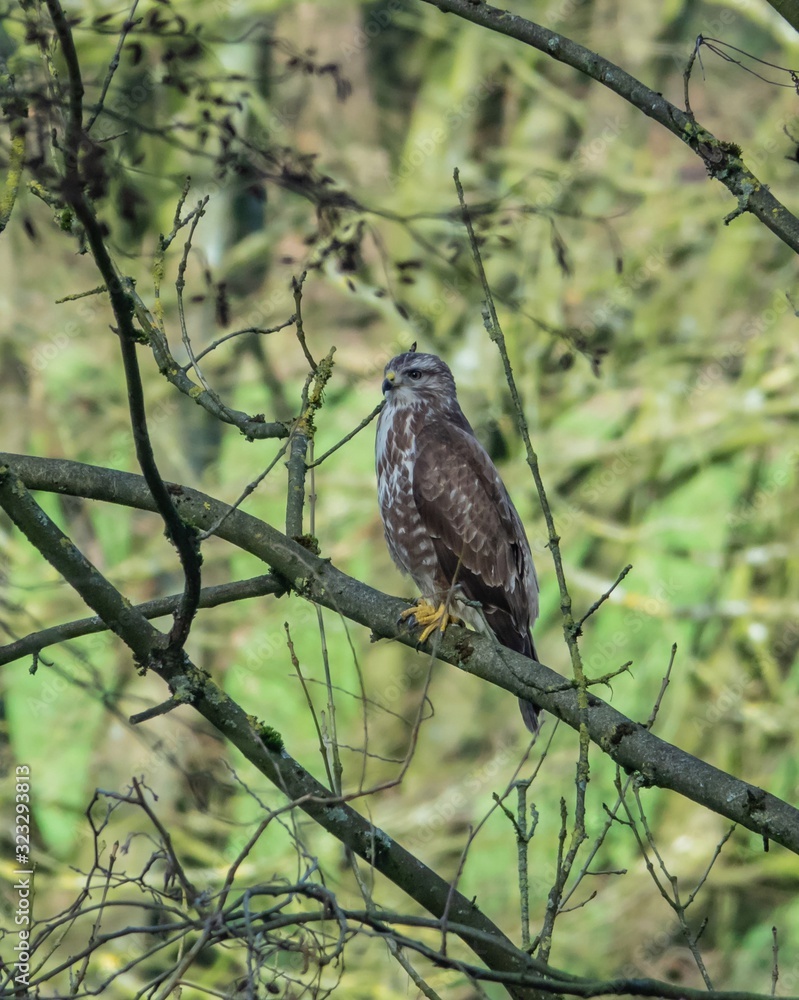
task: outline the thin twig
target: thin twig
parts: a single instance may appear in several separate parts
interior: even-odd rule
[[[532,445],[526,418],[512,370],[503,332],[500,324],[461,183],[458,168],[454,172],[454,180],[464,225],[468,235],[476,268],[484,293],[484,321],[489,337],[497,345],[503,365],[505,377],[513,403],[517,426],[525,445],[528,463],[535,483],[548,531],[548,544],[555,568],[559,588],[564,637],[569,650],[576,685],[580,716],[578,761],[576,768],[574,821],[569,849],[559,860],[555,879],[547,906],[544,927],[541,934],[540,956],[547,961],[551,945],[552,927],[559,908],[559,901],[576,855],[587,836],[585,828],[585,796],[590,776],[588,756],[590,743],[587,725],[588,696],[586,679],[578,643],[579,628],[573,618],[572,603],[565,576],[559,545],[560,541],[541,474],[537,455]]]
[[[114,76],[119,65],[121,53],[127,36],[134,27],[141,23],[142,19],[134,20],[139,0],[133,0],[131,8],[121,27],[117,46],[106,73],[98,102],[86,126],[86,132],[89,133],[103,109],[106,96]]]
[[[453,13],[465,20],[534,48],[551,58],[570,66],[599,83],[666,129],[689,147],[738,200],[738,214],[743,211],[751,212],[764,225],[795,252],[799,252],[799,221],[749,169],[733,144],[724,143],[686,113],[608,59],[577,43],[560,31],[555,31],[486,2],[476,3],[471,0],[419,0],[439,9],[443,13]]]
[[[645,725],[647,729],[651,730],[656,720],[660,710],[662,701],[670,682],[670,676],[675,660],[677,649],[677,643],[672,644],[670,657],[666,672],[661,682],[661,686],[649,717]]]
[[[178,858],[173,846],[171,836],[156,813],[147,801],[144,792],[145,787],[135,776],[132,781],[132,786],[135,797],[127,799],[141,806],[141,807],[159,833],[162,843],[171,863],[171,871],[180,883],[186,902],[196,906],[202,897],[188,878]]]
[[[232,409],[222,402],[215,393],[207,392],[187,376],[172,354],[163,329],[163,322],[159,317],[161,310],[158,303],[159,266],[154,267],[157,306],[153,312],[148,308],[130,280],[117,272],[117,279],[133,302],[135,317],[144,331],[160,372],[171,384],[195,403],[201,406],[216,419],[236,427],[250,440],[288,437],[289,427],[286,423],[279,421],[266,422],[262,415],[252,416],[246,413]]]
[[[333,775],[331,771],[329,756],[326,752],[323,731],[305,678],[303,674],[291,635],[290,627],[288,622],[284,622],[284,629],[286,633],[286,640],[291,662],[295,672],[300,682],[318,739],[320,755],[324,764],[328,781],[333,788]]]
[[[573,912],[585,906],[598,896],[597,890],[593,890],[584,900],[570,907],[565,907],[562,902],[559,909],[559,915]]]
[[[529,922],[529,846],[538,824],[539,814],[534,804],[530,805],[531,821],[528,827],[527,822],[526,792],[536,779],[548,755],[560,721],[556,720],[548,740],[541,753],[531,776],[525,779],[512,780],[503,796],[494,795],[494,799],[504,815],[509,819],[517,839],[517,868],[520,899],[521,934],[523,951],[530,953]],[[504,803],[504,799],[515,787],[517,791],[517,801],[516,816]],[[534,744],[531,740],[525,760]],[[514,778],[520,769],[514,770]]]
[[[129,721],[131,725],[135,726],[151,720],[158,717],[161,717],[186,704],[174,698],[170,698],[156,706],[153,706],[143,711],[130,716]]]
[[[226,509],[208,529],[198,533],[198,539],[202,541],[217,533],[227,518],[256,490],[285,454],[290,444],[292,437],[290,433],[288,438],[283,442],[273,458],[264,470],[251,482],[245,488],[233,504]]]
[[[87,291],[67,295],[59,299],[55,300],[54,304],[62,304],[71,301],[75,301],[83,298],[107,292],[107,287],[103,284]]]
[[[262,335],[267,335],[278,332],[296,323],[296,316],[292,315],[285,321],[273,327],[268,328],[256,327],[247,327],[227,334],[219,338],[208,346],[195,355],[195,362],[200,361],[207,355],[226,342],[234,338],[249,334]],[[183,372],[187,371],[191,367],[191,363],[183,365]]]
[[[341,621],[355,668],[359,686],[358,698],[361,708],[361,717],[363,744],[361,771],[358,787],[362,792],[366,786],[369,737],[368,714],[367,708],[369,703],[358,653],[352,640],[349,624],[344,616],[339,615]],[[316,507],[317,501],[315,464],[313,460],[314,450],[314,440],[310,439],[308,449],[308,454],[311,460],[307,466],[309,479],[309,531],[312,539],[316,537]],[[332,692],[340,689],[326,676],[325,683],[328,693],[328,700],[332,705]],[[337,733],[335,734],[336,747],[340,746]],[[317,613],[321,617],[321,607],[316,605]],[[326,675],[329,671],[326,665]]]
[[[703,41],[703,37],[700,33],[696,39],[695,44],[683,73],[684,95],[685,113],[693,118],[695,117],[691,108],[689,96],[689,82],[695,60],[699,57],[699,51]],[[701,56],[700,58],[700,66],[701,64]]]
[[[136,317],[145,329],[150,325],[157,326],[162,339],[166,343],[166,332],[164,320],[164,308],[161,296],[161,287],[166,268],[165,261],[167,251],[177,235],[191,220],[194,214],[194,210],[187,215],[185,219],[181,219],[181,213],[191,188],[191,176],[186,176],[176,203],[171,231],[167,234],[160,234],[152,266],[154,301],[152,312],[144,309],[143,302],[137,301]],[[132,297],[135,289],[131,289]],[[150,340],[152,345],[153,339],[151,335]]]
[[[353,430],[346,435],[337,443],[325,452],[322,456],[315,460],[306,464],[306,468],[310,470],[322,464],[331,455],[351,440],[373,420],[380,412],[385,404],[384,400],[381,401],[368,416],[363,419]]]
[[[177,295],[178,312],[182,341],[191,365],[199,382],[207,392],[212,392],[195,358],[186,322],[183,292],[185,287],[185,274],[195,232],[200,220],[204,214],[210,196],[205,196],[197,205],[192,216],[189,231],[178,268],[177,278],[175,284]]]
[[[6,645],[0,646],[0,666],[28,655],[35,655],[45,648],[61,642],[87,635],[108,631],[109,627],[98,615],[58,625],[32,633]],[[273,594],[285,593],[285,584],[271,573],[225,584],[201,588],[199,608],[211,608],[236,601]],[[132,607],[146,619],[153,619],[173,613],[179,605],[182,595],[177,594],[158,598]]]
[[[321,607],[317,604],[315,608],[319,633],[327,699],[327,719],[326,748],[331,759],[332,781],[332,788],[336,794],[341,795],[343,791],[343,768],[338,741],[334,691],[323,616]]]
[[[517,836],[517,861],[519,876],[521,927],[521,948],[527,952],[530,944],[529,893],[529,871],[528,867],[529,851],[529,845],[537,829],[539,814],[534,804],[530,804],[530,820],[528,826],[527,813],[527,792],[529,788],[529,782],[517,782],[516,832]]]
[[[97,906],[97,914],[86,947],[86,953],[83,961],[75,974],[74,980],[70,984],[74,995],[77,993],[85,978],[88,971],[90,958],[98,939],[102,918],[106,913],[108,896],[111,885],[112,874],[120,844],[117,840],[112,846],[107,867],[105,871],[105,877],[101,897]]]
[[[723,40],[711,37],[704,37],[700,35],[697,43],[702,44],[712,52],[727,62],[737,65],[751,75],[773,86],[797,90],[797,71],[760,58]],[[776,80],[771,80],[747,66],[740,60],[734,58],[722,49],[734,51],[757,63],[790,75],[791,83],[781,83]]]
[[[299,539],[303,533],[303,519],[306,490],[306,457],[309,441],[313,439],[314,427],[312,415],[309,415],[309,389],[315,375],[312,369],[306,376],[301,395],[300,414],[293,424],[287,447],[288,448],[285,528],[287,536]]]
[[[317,364],[313,358],[308,348],[306,341],[301,307],[302,301],[302,291],[305,280],[307,276],[307,271],[303,271],[302,275],[297,280],[296,276],[292,278],[292,287],[295,303],[295,315],[296,335],[308,363],[312,371],[317,370]]]
[[[142,382],[137,353],[138,336],[133,324],[133,303],[125,284],[117,280],[116,269],[105,242],[105,233],[86,195],[86,181],[81,171],[79,156],[83,133],[83,102],[84,90],[79,62],[70,25],[59,0],[45,0],[68,71],[68,111],[64,141],[65,180],[64,191],[69,193],[69,203],[82,226],[97,267],[107,288],[117,324],[127,389],[130,420],[138,462],[163,519],[168,537],[177,549],[184,576],[184,593],[168,637],[167,651],[170,656],[179,653],[185,645],[197,607],[201,585],[201,558],[195,532],[181,518],[158,468],[149,434]]]
[[[495,810],[500,809],[505,815],[510,815],[512,824],[516,827],[516,821],[503,802],[515,787],[520,784],[528,786],[534,781],[540,770],[543,762],[543,758],[539,760],[531,778],[524,782],[518,782],[518,776],[530,756],[534,743],[531,738],[524,754],[518,762],[504,790],[501,795],[494,794],[492,804],[478,823],[474,827],[470,827],[466,842],[461,852],[457,871],[451,883],[453,892],[455,891],[465,867],[467,856],[472,844]],[[446,954],[446,943],[448,906],[441,917],[442,931],[442,953]],[[554,730],[546,749],[550,748]],[[531,831],[527,843],[534,833]]]
[[[698,881],[696,886],[689,896],[684,906],[685,911],[692,904],[700,890],[706,882],[716,861],[720,855],[723,848],[737,828],[736,824],[732,824],[728,830],[716,846],[714,853],[709,862],[704,872]]]
[[[686,907],[681,901],[677,877],[670,873],[658,848],[650,828],[640,795],[638,783],[633,781],[632,789],[638,808],[639,819],[644,831],[647,843],[658,864],[671,890],[667,891],[659,879],[649,858],[625,798],[624,804],[631,822],[633,830],[643,855],[647,869],[661,895],[676,914],[682,934],[708,990],[714,989],[712,982],[697,943],[705,925],[701,926],[699,932],[694,936],[688,925],[685,913]],[[720,850],[719,846],[708,868],[708,873]],[[729,834],[722,840],[722,847],[728,838]]]
[[[593,603],[582,617],[576,623],[576,628],[581,629],[586,620],[600,608],[605,601],[607,601],[613,592],[633,568],[632,564],[628,564],[621,571],[612,585]]]
[[[400,945],[392,935],[385,938],[386,945],[391,955],[403,969],[417,988],[427,1000],[442,1000],[441,997],[417,971],[412,964],[405,956]]]
[[[623,799],[633,780],[633,775],[628,776],[622,788],[620,780],[620,773],[617,767],[616,780],[617,800],[612,808],[603,803],[604,808],[607,818],[604,826],[595,840],[584,861],[581,869],[574,880],[569,890],[564,895],[561,901],[561,908],[566,905],[584,878],[590,874],[626,874],[626,870],[615,872],[602,873],[589,871],[590,866],[600,849],[610,829],[614,822],[625,823],[617,815]]]

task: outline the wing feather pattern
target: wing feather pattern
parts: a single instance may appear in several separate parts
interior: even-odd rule
[[[413,494],[418,511],[434,545],[441,572],[440,585],[445,589],[455,583],[465,598],[481,602],[489,626],[503,645],[531,657],[535,655],[529,631],[538,614],[538,585],[524,528],[490,457],[468,427],[464,429],[450,420],[424,426],[417,436],[417,453],[413,473]]]

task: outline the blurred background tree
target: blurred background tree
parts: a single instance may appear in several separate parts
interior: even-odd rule
[[[663,738],[792,802],[798,797],[794,733],[799,701],[794,665],[799,644],[795,259],[793,251],[748,214],[723,224],[736,204],[687,147],[604,88],[537,51],[419,3],[142,2],[123,12],[96,1],[68,7],[85,81],[98,211],[114,259],[157,319],[162,317],[181,365],[176,279],[187,231],[177,234],[159,269],[159,235],[169,233],[189,176],[184,214],[209,197],[186,260],[183,305],[195,355],[234,331],[283,329],[231,337],[200,361],[206,379],[230,408],[287,423],[298,413],[307,360],[289,322],[297,310],[291,282],[305,272],[302,307],[307,348],[317,360],[337,348],[312,453],[322,456],[376,406],[384,362],[413,341],[451,363],[464,408],[498,464],[529,530],[543,587],[536,641],[543,662],[569,673],[547,539],[497,354],[482,325],[481,300],[451,178],[459,167],[551,500],[576,606],[586,609],[630,562],[634,569],[585,628],[584,658],[591,677],[633,663],[606,694],[621,711],[643,721],[650,714],[675,641],[679,647],[657,726]],[[121,792],[139,774],[159,796],[159,815],[195,874],[230,865],[263,810],[255,795],[278,808],[281,798],[207,727],[182,711],[134,728],[127,717],[164,697],[159,680],[138,677],[127,649],[104,633],[48,649],[32,677],[29,657],[2,669],[4,760],[33,766],[39,912],[66,907],[92,862],[94,842],[83,814],[96,786]],[[27,101],[25,172],[1,241],[0,417],[6,449],[138,472],[111,314],[99,285],[80,227],[59,196],[49,135],[65,91],[65,66],[43,6],[7,3],[0,30],[5,116],[13,127],[19,95]],[[323,779],[316,735],[286,641],[286,621],[311,696],[325,712],[323,638],[329,654],[345,783],[390,781],[410,745],[427,671],[405,647],[380,643],[325,612],[323,636],[314,609],[298,600],[263,598],[201,613],[186,647],[195,663],[291,741],[290,752]],[[743,149],[744,162],[791,207],[799,128],[796,82],[778,67],[799,66],[796,32],[764,2],[648,4],[561,1],[534,13],[545,25],[604,55],[680,106],[685,69],[700,32],[774,65],[757,64],[732,48],[701,49],[689,96],[698,122]],[[467,837],[512,777],[526,746],[512,696],[443,665],[435,670],[412,764],[399,785],[369,798],[370,817],[449,879],[457,873]],[[599,871],[556,925],[553,964],[600,977],[640,974],[698,987],[703,980],[667,904],[657,894],[627,826],[612,824],[593,865]],[[739,830],[724,848],[691,918],[714,986],[767,991],[772,969],[772,926],[779,927],[781,993],[799,993],[797,859]],[[277,455],[285,440],[249,440],[177,391],[140,350],[153,443],[163,476],[232,503]],[[306,528],[339,568],[388,592],[412,596],[388,560],[377,513],[370,427],[314,469]],[[181,589],[179,567],[153,516],[52,495],[41,503],[132,602]],[[86,614],[82,603],[4,519],[1,621],[9,639]],[[530,893],[532,926],[542,923],[561,830],[560,797],[570,798],[577,737],[549,720],[532,760],[549,748],[530,795],[537,808]],[[667,792],[646,792],[649,826],[666,862],[690,893],[726,830],[724,821]],[[458,882],[516,940],[518,936],[515,833],[498,809],[481,827]],[[340,849],[317,830],[273,824],[247,860],[251,882],[296,869],[300,841],[343,899],[358,895]],[[407,975],[378,941],[360,940],[345,965],[314,986],[389,997],[408,995]],[[221,583],[264,571],[259,561],[211,537],[204,545],[204,583]],[[615,769],[596,752],[588,798],[588,837],[598,837],[615,796]],[[244,507],[269,523],[283,525],[287,481],[282,457]],[[242,973],[234,957],[216,951],[198,981],[225,993]],[[466,976],[430,971],[441,996],[476,996]],[[11,126],[1,140],[10,193],[18,148]],[[118,809],[107,840],[148,826]],[[109,986],[109,995],[129,996],[146,981],[142,971]],[[10,778],[0,794],[3,824],[11,819]],[[379,902],[399,908],[402,897],[380,883]],[[368,698],[369,748],[362,747],[363,698]]]

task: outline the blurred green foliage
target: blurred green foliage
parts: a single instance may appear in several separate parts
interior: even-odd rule
[[[295,309],[289,281],[310,267],[303,303],[307,342],[316,359],[336,345],[334,376],[318,419],[317,456],[341,440],[378,402],[383,364],[414,339],[452,364],[464,409],[496,457],[527,526],[543,586],[536,643],[544,663],[569,672],[546,536],[497,357],[482,325],[480,292],[457,215],[452,170],[460,167],[551,501],[577,609],[587,609],[629,561],[634,570],[585,628],[583,651],[591,677],[633,664],[600,693],[636,720],[648,718],[675,642],[679,648],[656,728],[665,739],[789,800],[796,800],[799,618],[796,262],[788,249],[750,217],[722,224],[733,202],[688,150],[608,92],[540,54],[416,3],[298,3],[206,0],[140,6],[97,127],[109,183],[98,202],[115,258],[151,307],[157,236],[169,231],[184,178],[192,176],[187,207],[210,194],[187,271],[188,325],[196,352],[232,330],[283,324]],[[158,794],[158,813],[198,882],[216,887],[262,810],[229,771],[272,806],[281,798],[184,709],[133,730],[126,717],[165,695],[156,679],[138,676],[126,650],[102,634],[46,650],[34,676],[23,661],[3,668],[4,764],[29,763],[33,773],[38,915],[67,905],[92,854],[84,811],[96,786],[120,791],[138,774]],[[118,350],[103,296],[55,302],[98,285],[97,272],[64,218],[24,187],[0,244],[0,416],[6,448],[136,471]],[[525,741],[514,698],[439,664],[413,762],[402,783],[367,799],[371,818],[448,878],[455,875],[467,837],[515,772]],[[291,753],[324,780],[317,737],[286,646],[286,621],[318,711],[327,711],[316,610],[293,597],[201,612],[188,651],[248,710],[280,730]],[[799,66],[797,39],[766,5],[678,2],[641,8],[615,0],[551,4],[534,15],[622,66],[679,104],[683,69],[700,31],[784,66]],[[558,920],[552,961],[574,972],[610,977],[626,970],[693,985],[701,981],[626,827],[615,825],[601,849],[573,903],[597,897]],[[799,993],[799,861],[739,830],[725,848],[695,906],[693,930],[707,917],[701,948],[717,987],[768,990],[772,924],[780,931],[781,991]],[[324,612],[346,788],[391,780],[405,751],[428,668],[422,660]],[[690,85],[697,120],[743,149],[744,160],[789,205],[797,176],[798,96],[709,53]],[[280,443],[249,443],[174,391],[141,348],[153,439],[162,474],[232,502],[270,461]],[[412,597],[385,552],[375,499],[371,427],[315,469],[310,528],[337,566],[382,589]],[[45,507],[132,602],[180,589],[179,567],[155,517],[86,502],[42,496]],[[306,364],[292,329],[232,339],[202,360],[203,372],[228,405],[277,420],[296,415]],[[9,639],[86,613],[78,599],[2,519],[2,624]],[[576,735],[560,726],[531,792],[540,819],[531,847],[532,926],[542,919],[555,862],[562,796],[572,810]],[[659,850],[687,896],[710,861],[725,824],[668,792],[642,793]],[[515,836],[508,820],[495,810],[471,846],[459,886],[518,938]],[[75,31],[91,106],[116,47],[121,14],[94,0],[75,6]],[[352,950],[342,984],[349,996],[406,997],[406,976],[375,941]],[[9,6],[2,22],[2,48],[18,83],[41,80],[41,61],[19,8]],[[242,879],[257,881],[297,866],[291,838],[274,824],[249,858]],[[303,841],[343,899],[359,899],[339,847],[301,818]],[[614,799],[615,768],[593,749],[587,830],[596,838]],[[212,539],[205,546],[205,584],[263,572],[253,558]],[[245,509],[279,526],[285,516],[285,469],[280,461]],[[184,237],[168,253],[162,296],[171,343],[179,345],[174,282]],[[457,975],[429,973],[443,997],[472,996]],[[236,977],[235,961],[222,955],[206,973],[216,988]],[[141,820],[119,809],[114,834],[122,840]],[[378,883],[376,900],[406,910],[407,899]],[[2,830],[9,831],[11,779],[0,786]],[[554,729],[551,718],[531,756],[536,762]],[[148,857],[134,842],[128,864]]]

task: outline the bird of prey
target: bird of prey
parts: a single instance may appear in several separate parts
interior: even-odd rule
[[[381,387],[385,398],[376,432],[376,463],[379,503],[388,549],[397,566],[412,577],[423,597],[402,615],[423,627],[420,642],[460,617],[479,630],[489,628],[501,645],[536,660],[530,629],[538,616],[538,583],[525,529],[493,462],[476,437],[457,400],[455,381],[449,368],[437,355],[416,352],[416,346],[388,361]],[[525,725],[534,735],[540,728],[535,704],[519,699]]]

